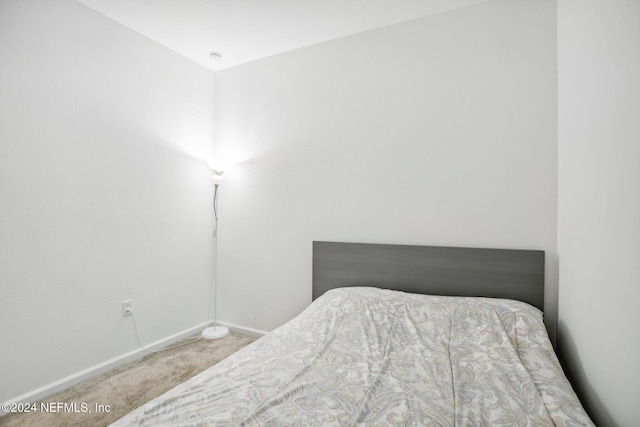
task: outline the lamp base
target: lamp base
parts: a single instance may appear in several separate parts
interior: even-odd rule
[[[224,337],[229,334],[229,330],[225,327],[217,325],[218,326],[209,327],[204,329],[201,334],[202,338],[209,339],[219,339]]]

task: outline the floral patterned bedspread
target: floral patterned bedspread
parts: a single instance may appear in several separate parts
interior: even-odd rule
[[[333,289],[311,304],[302,314],[223,361],[124,417],[111,426],[334,426],[593,426],[565,377],[550,343],[539,310],[521,302],[501,299],[427,296],[363,287]]]

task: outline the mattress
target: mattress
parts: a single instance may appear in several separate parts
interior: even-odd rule
[[[112,426],[163,426],[196,425],[219,426],[383,426],[403,425],[442,426],[593,426],[564,375],[550,342],[539,310],[522,302],[501,299],[429,296],[363,287],[352,287],[329,290],[297,317],[209,369],[115,422]]]

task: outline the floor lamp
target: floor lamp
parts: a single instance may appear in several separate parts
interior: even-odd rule
[[[211,282],[210,286],[212,291],[209,296],[209,309],[207,319],[207,325],[209,321],[209,316],[211,309],[211,295],[213,292],[214,306],[214,321],[213,326],[207,327],[202,331],[201,336],[206,339],[217,339],[222,338],[229,334],[228,328],[217,324],[217,250],[218,228],[218,188],[222,181],[222,176],[225,171],[229,169],[229,164],[217,159],[209,159],[207,163],[214,174],[212,175],[214,188],[213,205],[214,218],[213,241],[212,247],[213,251],[213,261]]]

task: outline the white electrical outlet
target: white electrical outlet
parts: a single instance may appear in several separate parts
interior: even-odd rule
[[[127,300],[122,301],[122,315],[124,316],[128,316],[133,314],[133,310],[132,301],[131,299]]]

